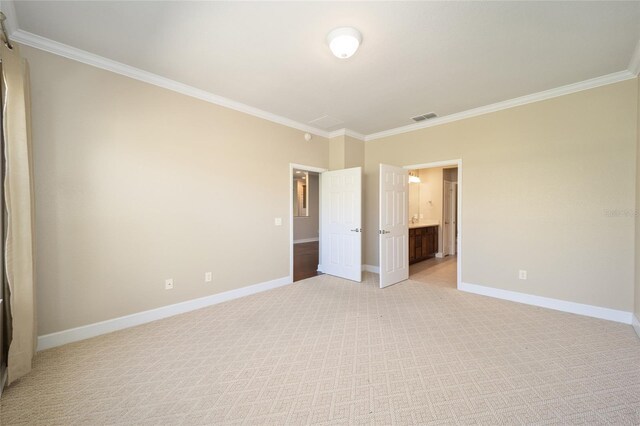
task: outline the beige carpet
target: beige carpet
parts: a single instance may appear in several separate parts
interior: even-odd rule
[[[123,331],[39,353],[32,373],[5,391],[1,401],[1,425],[28,424],[173,424],[195,425],[202,424],[476,424],[640,424],[640,341],[630,326],[462,293],[457,290],[410,281],[381,290],[374,284],[375,275],[368,275],[366,283],[358,284],[327,276],[317,276],[293,285]]]

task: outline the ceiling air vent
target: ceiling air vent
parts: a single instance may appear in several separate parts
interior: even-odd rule
[[[437,114],[432,112],[413,117],[411,119],[417,122],[429,119],[436,118],[437,116]]]

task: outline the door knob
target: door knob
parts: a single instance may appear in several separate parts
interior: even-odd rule
[[[361,228],[356,228],[354,229],[349,230],[352,232],[361,232]]]
[[[381,230],[380,229],[379,234],[387,234],[391,232],[392,231]]]

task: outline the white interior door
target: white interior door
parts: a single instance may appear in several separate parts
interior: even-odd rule
[[[409,272],[408,257],[408,171],[398,167],[380,164],[380,186],[379,243],[380,287],[383,288],[401,281],[408,279]]]
[[[456,216],[457,212],[456,205],[457,197],[456,188],[456,184],[445,180],[444,185],[444,197],[443,204],[444,210],[443,214],[444,218],[443,253],[446,255],[456,255]]]
[[[348,169],[324,172],[321,175],[321,233],[322,269],[324,273],[360,282],[362,273],[362,264],[361,260],[362,252],[361,238],[362,234],[361,221],[361,176],[362,172],[360,167]]]

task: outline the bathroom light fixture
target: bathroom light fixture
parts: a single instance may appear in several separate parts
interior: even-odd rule
[[[409,183],[421,183],[421,179],[416,175],[415,176],[414,172],[410,171],[409,174]]]
[[[327,42],[333,54],[337,57],[343,59],[351,57],[357,50],[362,40],[362,35],[357,29],[350,27],[342,27],[332,30],[327,36]]]

